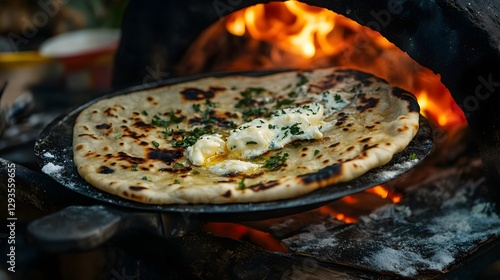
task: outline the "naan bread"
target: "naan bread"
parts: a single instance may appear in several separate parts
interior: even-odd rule
[[[260,77],[233,76],[218,78],[206,78],[149,90],[135,92],[98,101],[80,113],[74,127],[74,161],[81,176],[92,185],[102,190],[127,199],[150,204],[160,204],[260,202],[292,198],[326,187],[335,188],[336,183],[348,181],[390,161],[393,156],[407,146],[418,130],[419,106],[413,95],[369,74],[347,69],[330,68],[302,72],[292,71]],[[300,107],[310,104],[324,108],[322,123],[316,130],[321,130],[321,138],[317,132],[313,139],[296,140],[258,155],[235,159],[225,153],[233,147],[223,147],[212,155],[208,155],[203,164],[194,165],[187,152],[204,134],[207,139],[217,134],[222,144],[232,132],[246,128],[255,117],[267,121],[274,115],[290,112],[301,113]],[[287,129],[294,134],[302,134],[291,125],[278,128],[272,127],[282,132]],[[198,154],[210,150],[199,143]],[[246,139],[249,150],[255,141]]]

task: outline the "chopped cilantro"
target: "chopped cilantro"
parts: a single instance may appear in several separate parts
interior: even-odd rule
[[[413,154],[410,154],[409,158],[410,160],[414,160],[417,159],[417,155],[415,153],[411,153]]]
[[[203,123],[206,124],[214,124],[218,122],[220,120],[215,116],[214,115],[215,111],[211,108],[214,108],[215,107],[215,103],[212,102],[207,100],[208,109],[207,107],[201,114],[201,118]]]
[[[181,135],[181,139],[174,139],[172,143],[173,148],[174,147],[183,147],[185,148],[194,145],[198,139],[200,137],[205,134],[212,134],[215,132],[208,127],[200,128],[201,127],[196,127],[195,129],[188,131],[183,131]]]
[[[157,115],[156,114],[153,118],[152,123],[153,125],[161,127],[166,127],[170,125],[170,122],[168,120],[164,120],[162,119]]]
[[[317,156],[320,152],[320,150],[315,150],[314,152],[314,156]]]
[[[148,181],[148,177],[146,176],[144,176],[140,179],[143,180]]]
[[[292,143],[292,146],[295,148],[297,148],[301,146],[303,144],[299,141],[296,141]]]
[[[169,130],[166,128],[165,130],[160,133],[163,135],[163,138],[167,138],[168,136],[172,136],[174,134],[174,130],[173,129]]]
[[[148,116],[148,115],[147,111],[143,110],[145,111],[142,111],[142,115],[147,116]]]
[[[255,117],[269,117],[270,113],[269,114],[269,109],[264,107],[251,107],[243,110],[242,114],[243,118],[245,121],[249,121]]]
[[[298,97],[298,93],[296,91],[292,91],[288,93],[287,96],[291,98],[295,98]]]
[[[339,103],[344,102],[343,98],[338,94],[335,94],[334,98],[335,102]]]
[[[152,143],[155,147],[159,147],[160,144],[158,142],[154,141],[152,141]]]
[[[138,171],[138,164],[133,164],[131,170],[134,171]]]
[[[249,87],[240,93],[243,98],[238,101],[235,105],[236,108],[248,107],[252,106],[255,102],[253,98],[253,94],[259,94],[265,91],[265,89],[263,88],[257,88]]]
[[[362,88],[362,84],[358,84],[354,86],[353,86],[350,91],[350,93],[355,93],[360,92]]]
[[[182,182],[178,179],[175,179],[174,182],[174,184],[179,184]]]
[[[197,170],[194,170],[194,172],[193,170],[191,174],[196,175],[200,174],[201,173]]]
[[[208,107],[212,108],[216,107],[217,104],[213,102],[208,99],[207,98],[205,103]]]
[[[307,77],[301,73],[300,73],[296,76],[298,76],[299,80],[296,84],[297,87],[301,86],[305,84],[309,81]]]
[[[193,108],[194,112],[200,112],[200,104],[193,104],[192,107]]]
[[[293,104],[294,100],[290,99],[280,99],[282,100],[277,100],[275,107],[278,109],[279,109],[284,106],[288,105]]]
[[[304,131],[301,130],[299,126],[302,123],[296,123],[290,127],[290,133],[293,135],[299,135],[304,134]]]
[[[281,167],[285,166],[285,164],[287,160],[289,154],[287,153],[282,153],[284,154],[279,153],[273,156],[272,156],[267,160],[266,161],[262,167],[268,170],[269,171],[276,171],[280,169]]]
[[[181,123],[184,118],[184,116],[180,115],[182,116],[177,117],[173,111],[170,111],[169,114],[170,122],[173,123],[178,124],[176,123]]]
[[[174,163],[173,167],[177,169],[181,169],[185,167],[184,166],[182,163],[181,163],[178,162]]]
[[[243,190],[246,189],[245,178],[241,178],[243,179],[238,183],[238,188],[239,190]]]
[[[158,114],[154,115],[152,120],[152,124],[156,126],[163,127],[167,127],[171,124],[174,123],[174,124],[182,122],[182,121],[184,118],[184,116],[178,116],[172,111],[171,111],[168,113],[169,119],[162,119],[162,117]]]

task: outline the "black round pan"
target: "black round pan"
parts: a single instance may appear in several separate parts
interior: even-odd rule
[[[35,154],[39,164],[48,175],[65,187],[76,192],[93,199],[129,209],[141,210],[166,213],[182,213],[197,214],[211,220],[231,220],[235,219],[248,220],[264,219],[287,215],[315,208],[342,197],[363,191],[371,187],[387,182],[412,168],[430,153],[433,145],[431,129],[425,119],[421,117],[420,128],[416,136],[405,150],[395,155],[391,162],[381,167],[373,169],[362,176],[348,182],[317,190],[309,194],[292,199],[255,203],[209,204],[196,204],[150,205],[127,200],[104,192],[90,185],[80,177],[73,162],[72,141],[72,132],[75,119],[82,110],[101,99],[145,89],[177,83],[199,78],[202,76],[186,78],[175,78],[151,85],[133,87],[116,91],[78,107],[69,110],[57,118],[43,130],[35,144]],[[269,72],[254,72],[250,73],[237,73],[252,76],[259,76],[269,74]]]

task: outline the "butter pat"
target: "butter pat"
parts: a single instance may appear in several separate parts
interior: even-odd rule
[[[273,113],[269,120],[258,118],[241,125],[236,129],[232,130],[226,140],[223,140],[221,135],[217,134],[201,136],[194,145],[187,148],[186,152],[186,156],[193,165],[198,166],[209,166],[210,172],[221,175],[225,174],[250,173],[260,166],[247,161],[266,153],[268,151],[282,148],[286,145],[296,140],[303,140],[320,139],[324,136],[321,131],[323,127],[326,123],[323,121],[324,113],[324,106],[318,103],[311,103],[306,105],[279,110]]]
[[[247,173],[253,173],[259,169],[260,165],[249,162],[240,160],[232,160],[226,160],[209,167],[209,171],[214,174],[222,176],[230,174]]]
[[[207,164],[210,158],[215,156],[220,155],[226,154],[226,144],[221,135],[217,134],[211,135],[204,135],[199,138],[195,144],[187,148],[186,155],[193,165],[200,166]]]
[[[324,106],[318,103],[313,103],[302,106],[284,109],[276,111],[269,120],[260,119],[256,119],[240,126],[231,132],[227,139],[227,146],[230,158],[243,159],[251,159],[261,155],[270,150],[283,148],[287,144],[297,140],[321,139],[324,136],[320,130],[323,123]]]
[[[258,156],[269,150],[269,147],[275,136],[275,132],[269,127],[269,122],[259,118],[260,119],[255,119],[250,122],[241,125],[230,134],[227,139],[227,147],[232,158],[241,159],[249,159],[253,157]]]

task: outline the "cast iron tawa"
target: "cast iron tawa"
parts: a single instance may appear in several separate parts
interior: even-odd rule
[[[102,191],[88,184],[78,173],[73,160],[72,142],[74,121],[82,110],[102,99],[145,89],[144,85],[117,91],[106,95],[78,107],[69,110],[58,117],[43,130],[35,144],[35,154],[40,165],[46,174],[65,187],[95,200],[130,209],[167,213],[187,213],[200,215],[209,220],[256,220],[277,217],[296,213],[315,208],[342,197],[363,191],[372,187],[389,181],[411,169],[429,154],[433,146],[432,131],[427,121],[421,116],[420,127],[415,137],[403,151],[394,155],[393,159],[387,164],[381,167],[373,169],[361,176],[348,182],[330,186],[296,198],[276,201],[253,203],[210,204],[183,204],[157,205],[145,204],[128,200]],[[173,84],[193,79],[194,78],[178,78],[164,81],[160,84],[155,84],[154,87]]]

